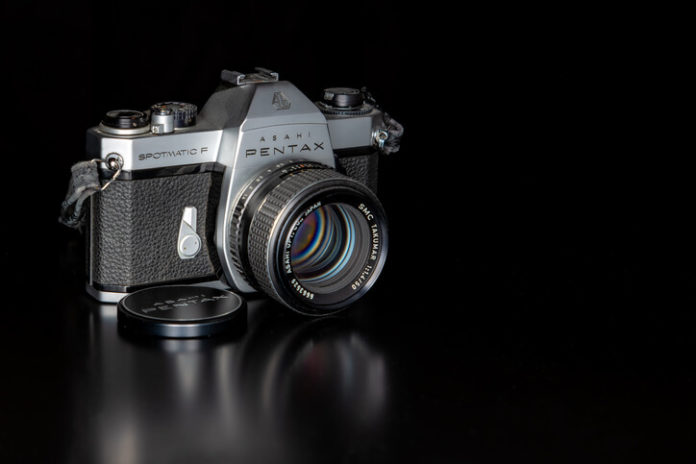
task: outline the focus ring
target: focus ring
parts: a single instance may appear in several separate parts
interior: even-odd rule
[[[319,163],[294,161],[284,161],[270,167],[256,177],[247,185],[233,211],[230,221],[230,232],[229,236],[230,252],[234,266],[243,279],[253,287],[258,287],[253,276],[248,270],[250,266],[246,251],[247,247],[246,240],[253,215],[260,205],[259,199],[263,199],[268,191],[275,187],[281,179],[286,177],[292,173],[303,170],[319,169],[323,170],[329,168]]]
[[[261,290],[279,301],[283,301],[273,285],[271,271],[269,264],[270,253],[269,248],[277,221],[290,204],[301,196],[302,191],[311,186],[316,187],[318,183],[330,182],[334,184],[337,180],[350,180],[350,179],[330,168],[324,169],[313,169],[296,172],[289,175],[267,194],[263,202],[255,213],[250,226],[247,247],[249,262],[255,279]]]

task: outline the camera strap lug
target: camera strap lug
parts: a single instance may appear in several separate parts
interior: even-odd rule
[[[84,203],[90,196],[107,188],[120,175],[122,168],[122,163],[120,159],[114,156],[107,160],[99,159],[92,159],[85,161],[78,162],[71,167],[71,176],[67,193],[64,201],[62,201],[59,222],[69,227],[77,229],[81,229],[84,223],[85,213]],[[103,185],[99,173],[99,165],[104,163],[110,171],[114,171],[112,175]]]
[[[383,112],[382,116],[383,126],[376,129],[373,133],[373,143],[381,153],[387,155],[398,152],[400,148],[400,143],[404,130],[403,126],[387,113],[383,111],[375,99],[365,86],[360,89],[364,99],[364,102]]]
[[[400,148],[400,143],[404,130],[403,126],[386,113],[383,113],[383,121],[386,127],[379,129],[374,135],[374,141],[380,151],[387,155],[398,152]]]

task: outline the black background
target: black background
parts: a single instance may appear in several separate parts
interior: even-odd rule
[[[85,344],[90,306],[82,297],[82,255],[79,236],[56,222],[71,165],[83,157],[85,129],[96,124],[106,110],[125,107],[144,108],[157,101],[180,100],[202,105],[215,87],[222,68],[247,71],[258,65],[274,69],[316,100],[324,86],[367,86],[385,109],[406,127],[401,152],[381,160],[379,194],[391,219],[391,256],[379,284],[347,318],[387,364],[387,405],[375,425],[350,428],[350,413],[334,412],[325,396],[301,405],[316,414],[304,421],[301,409],[292,425],[305,432],[298,452],[279,462],[508,462],[514,459],[561,462],[689,461],[694,433],[694,313],[696,283],[691,175],[685,152],[672,142],[684,123],[661,105],[675,97],[669,67],[673,59],[654,18],[638,18],[632,11],[469,8],[455,11],[436,4],[353,2],[331,4],[234,2],[174,4],[103,3],[4,5],[5,127],[3,141],[4,176],[2,360],[0,452],[12,462],[95,462],[98,446],[91,428],[103,405],[95,399],[90,360],[97,355]],[[217,462],[210,450],[225,439],[213,436],[211,442],[178,440],[180,462]],[[270,303],[271,328],[257,346],[272,347],[277,328],[301,324]],[[292,441],[285,428],[279,435]]]

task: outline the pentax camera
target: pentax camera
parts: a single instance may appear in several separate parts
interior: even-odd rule
[[[340,310],[360,298],[374,284],[384,266],[389,244],[385,212],[376,195],[378,157],[398,150],[403,127],[381,110],[366,89],[327,88],[319,102],[313,102],[290,82],[278,80],[278,74],[260,67],[251,74],[223,70],[220,84],[199,112],[194,104],[178,102],[155,103],[147,111],[125,110],[108,111],[99,125],[87,130],[87,155],[100,161],[98,171],[103,187],[85,202],[86,218],[88,292],[99,301],[114,302],[139,289],[161,285],[192,284],[231,289],[244,293],[261,292],[300,313],[320,316]]]

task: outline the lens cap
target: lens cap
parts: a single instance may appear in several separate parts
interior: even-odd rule
[[[118,320],[120,328],[132,334],[174,338],[190,338],[210,336],[231,330],[245,323],[246,303],[244,299],[231,291],[201,286],[177,285],[168,285],[149,288],[134,292],[121,300],[118,304]]]

